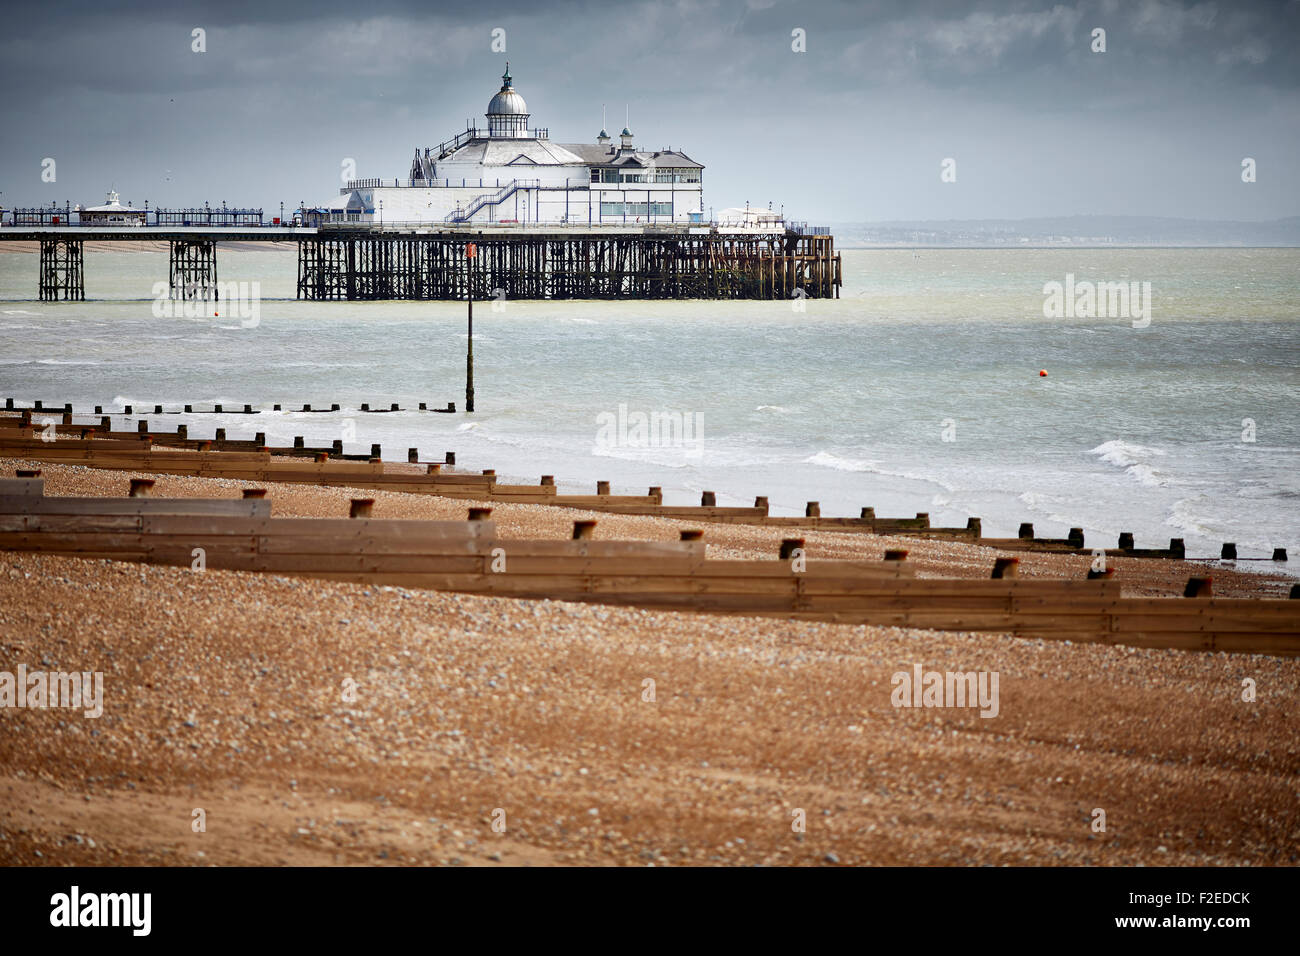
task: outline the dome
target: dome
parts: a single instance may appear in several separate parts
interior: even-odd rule
[[[502,115],[528,115],[528,110],[524,99],[511,85],[512,79],[508,67],[502,78],[503,84],[500,90],[492,97],[487,110],[487,116]]]
[[[511,88],[504,88],[492,97],[487,110],[487,115],[528,115],[526,103],[522,96]]]

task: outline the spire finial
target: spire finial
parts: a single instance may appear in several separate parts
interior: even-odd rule
[[[509,63],[507,59],[505,72],[503,75],[503,87],[510,87],[512,78],[509,69]]]

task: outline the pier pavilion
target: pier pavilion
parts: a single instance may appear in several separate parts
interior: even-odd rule
[[[508,64],[499,90],[492,96],[486,111],[487,128],[473,126],[437,146],[416,151],[407,179],[356,179],[340,189],[340,197],[322,203],[308,213],[308,223],[353,222],[384,224],[424,224],[635,225],[700,223],[703,217],[702,165],[678,149],[647,150],[636,146],[631,128],[624,127],[616,142],[603,128],[591,143],[558,143],[551,140],[547,128],[529,128],[531,115],[523,96],[515,89]]]

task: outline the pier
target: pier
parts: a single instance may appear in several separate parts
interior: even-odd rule
[[[695,226],[524,227],[520,226],[420,228],[347,224],[340,226],[150,226],[130,228],[51,225],[0,229],[0,241],[40,242],[38,294],[41,301],[85,300],[84,245],[87,241],[167,241],[170,245],[169,285],[175,298],[211,298],[217,286],[217,242],[294,242],[298,248],[297,298],[312,301],[408,299],[416,300],[509,299],[781,299],[838,298],[842,282],[842,263],[829,233],[786,229],[779,231],[731,231]],[[468,244],[477,245],[477,256],[466,258]]]

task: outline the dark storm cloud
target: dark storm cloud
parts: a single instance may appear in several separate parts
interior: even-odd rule
[[[1170,0],[969,3],[899,0],[872,3],[679,0],[672,2],[268,2],[175,0],[155,3],[66,2],[9,11],[0,38],[0,86],[5,90],[0,165],[3,204],[97,200],[111,183],[134,201],[173,204],[225,199],[263,205],[325,198],[337,191],[340,162],[355,158],[361,176],[404,176],[412,150],[454,135],[468,117],[479,122],[506,58],[489,50],[492,28],[506,29],[512,71],[535,116],[559,140],[591,140],[606,104],[611,126],[622,126],[625,103],[641,144],[683,146],[706,166],[706,203],[716,206],[772,200],[801,216],[843,219],[979,218],[1104,212],[1248,219],[1300,213],[1294,159],[1299,148],[1300,2],[1174,2]],[[1261,180],[1245,189],[1235,171],[1245,155],[1259,160]],[[940,184],[937,165],[947,156],[958,159],[958,183]],[[59,160],[58,184],[39,182],[43,157]],[[207,30],[207,53],[191,52],[191,29]],[[1091,53],[1091,31],[1106,29],[1107,52]],[[807,54],[791,52],[791,31],[806,31]]]

